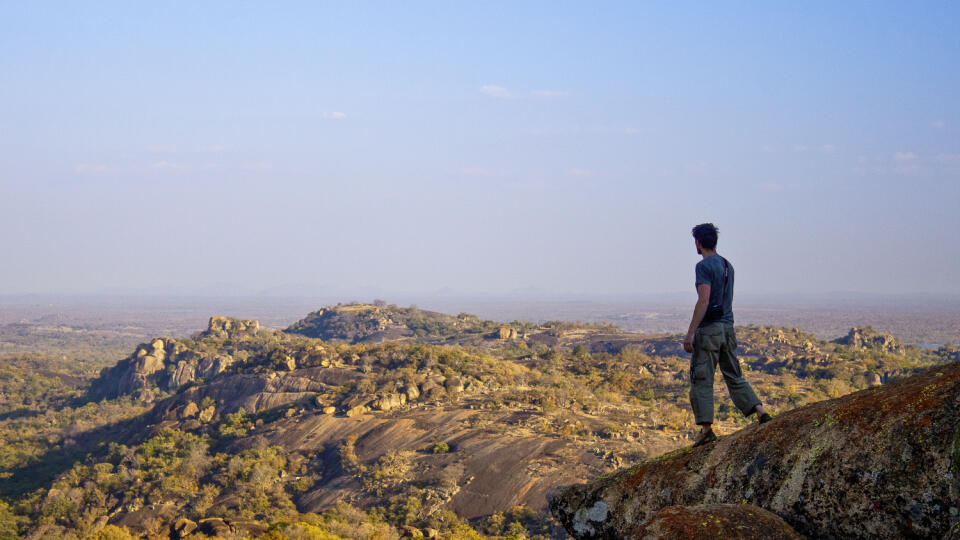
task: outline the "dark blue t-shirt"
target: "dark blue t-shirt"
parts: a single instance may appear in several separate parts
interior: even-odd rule
[[[697,263],[695,270],[696,278],[695,285],[709,284],[711,288],[709,307],[722,303],[724,314],[719,320],[730,324],[734,323],[732,304],[733,300],[734,270],[732,264],[727,263],[727,269],[728,275],[724,291],[724,259],[720,256],[715,254],[707,257]],[[710,322],[701,322],[701,327]]]

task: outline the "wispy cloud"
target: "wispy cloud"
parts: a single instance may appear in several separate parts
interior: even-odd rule
[[[917,155],[911,151],[899,151],[894,153],[893,158],[896,162],[907,162],[912,161],[917,159]]]
[[[595,174],[591,171],[586,169],[578,168],[571,168],[566,171],[567,175],[572,177],[583,178],[591,177]]]
[[[99,163],[79,163],[74,166],[74,172],[83,175],[101,175],[116,172],[117,169],[108,165]]]
[[[511,99],[514,97],[513,93],[504,87],[496,85],[484,85],[480,87],[480,93],[489,97],[500,99]]]
[[[942,128],[946,125],[945,124],[944,120],[940,119],[936,119],[931,122],[931,127],[938,129]]]
[[[226,148],[226,146],[222,144],[212,144],[208,145],[200,146],[199,150],[200,152],[209,153],[218,153],[224,151]]]
[[[337,111],[331,112],[323,112],[323,119],[336,120],[343,120],[347,118],[347,114],[343,112]]]

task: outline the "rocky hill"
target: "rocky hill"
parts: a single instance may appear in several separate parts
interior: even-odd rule
[[[86,536],[112,525],[143,536],[197,530],[209,535],[255,535],[270,527],[290,527],[290,538],[319,527],[345,537],[362,527],[390,537],[407,527],[438,530],[441,535],[550,536],[559,530],[547,513],[545,494],[554,487],[592,478],[690,444],[693,425],[687,402],[689,364],[675,336],[642,336],[607,327],[574,323],[497,323],[462,314],[457,317],[386,305],[352,305],[321,309],[286,331],[263,329],[257,322],[213,316],[207,328],[189,338],[155,338],[135,347],[132,354],[94,379],[81,399],[82,386],[65,393],[53,387],[43,406],[16,399],[17,417],[0,418],[0,495],[11,501],[32,537]],[[738,329],[746,374],[775,413],[890,382],[947,360],[956,351],[906,348],[901,352],[884,352],[822,341],[797,330],[745,326]],[[720,507],[702,506],[663,510],[648,530],[673,531],[683,516],[720,517]],[[717,386],[717,430],[724,434],[750,423],[731,407],[723,387]],[[749,534],[785,530],[772,517],[752,508],[736,510],[766,517]],[[383,341],[385,334],[363,330],[383,316],[400,337]],[[303,335],[317,330],[328,340]]]
[[[386,341],[413,339],[440,341],[455,336],[487,334],[487,337],[499,337],[499,329],[504,325],[466,314],[455,316],[420,309],[412,306],[407,308],[382,303],[372,304],[349,304],[323,308],[308,315],[285,330],[288,333],[331,341],[354,343],[378,343]]]
[[[551,511],[576,538],[643,538],[668,507],[693,507],[671,511],[703,515],[702,505],[752,504],[773,512],[802,534],[818,538],[939,538],[960,532],[960,364],[954,363],[934,368],[892,384],[809,405],[778,415],[771,424],[751,426],[704,447],[683,449],[588,483],[560,490],[551,495]],[[714,513],[754,527],[756,516],[735,515],[736,506],[711,508]]]
[[[903,353],[904,347],[892,334],[877,332],[871,327],[855,327],[850,329],[849,333],[845,336],[834,341],[836,343],[849,346],[858,349],[864,349],[877,350],[885,352],[896,352]]]

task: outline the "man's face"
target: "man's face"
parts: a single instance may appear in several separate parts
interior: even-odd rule
[[[702,255],[702,247],[699,241],[697,240],[695,240],[695,244],[697,253],[698,255]]]

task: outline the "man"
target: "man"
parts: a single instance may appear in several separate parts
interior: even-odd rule
[[[713,385],[715,371],[718,364],[732,399],[739,410],[746,416],[756,413],[761,424],[770,421],[771,417],[764,408],[749,384],[744,378],[735,351],[737,346],[732,307],[734,279],[734,267],[716,252],[718,230],[711,222],[695,226],[692,231],[697,251],[702,257],[695,270],[698,298],[688,332],[683,343],[684,350],[692,354],[690,375],[691,381],[690,399],[696,423],[702,427],[693,446],[700,446],[718,439],[711,428],[714,418]]]

